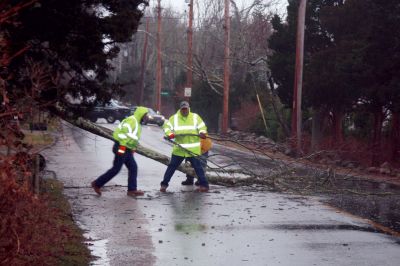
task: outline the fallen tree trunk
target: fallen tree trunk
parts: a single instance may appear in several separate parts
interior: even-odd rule
[[[219,182],[228,183],[228,184],[245,183],[247,179],[252,180],[251,173],[249,173],[240,169],[208,169],[206,174],[207,178],[211,181],[219,180]],[[78,127],[94,134],[105,138],[114,141],[112,135],[113,131],[112,130],[95,124],[81,117],[79,117],[76,119],[65,117],[63,119],[68,122]],[[165,165],[169,165],[170,157],[166,156],[155,151],[147,148],[139,144],[138,148],[136,152],[141,155],[159,162]],[[177,169],[181,171],[192,176],[196,176],[193,168],[188,166],[185,164],[181,164]],[[231,176],[241,175],[246,177],[239,179],[242,181],[227,181],[233,177]],[[230,175],[230,177],[222,177],[218,174],[222,173],[225,175]],[[226,179],[226,182],[222,181]]]
[[[357,175],[342,174],[336,173],[334,169],[332,174],[331,168],[323,170],[303,162],[286,163],[282,166],[279,164],[271,168],[271,165],[263,165],[260,160],[260,165],[256,168],[267,168],[270,170],[275,170],[264,174],[259,174],[253,173],[251,169],[226,167],[215,164],[219,168],[215,169],[207,167],[207,177],[210,183],[214,184],[232,186],[243,186],[260,185],[276,191],[294,191],[301,194],[312,194],[321,191],[334,191],[344,193],[354,193],[343,188],[355,186],[352,182],[358,182],[362,184],[369,181]],[[100,126],[80,117],[66,117],[65,113],[57,115],[64,120],[82,129],[102,137],[113,140],[112,135],[113,131],[107,128]],[[159,162],[165,165],[168,165],[170,158],[155,151],[139,145],[137,152],[141,155]],[[193,168],[183,163],[178,169],[186,174],[195,175]],[[367,188],[365,193],[376,193],[369,191]],[[350,181],[349,185],[344,183]],[[357,180],[353,180],[356,176]],[[256,155],[254,150],[254,157]]]

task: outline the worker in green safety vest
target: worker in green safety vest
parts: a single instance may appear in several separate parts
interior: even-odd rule
[[[128,169],[128,187],[127,196],[139,196],[144,195],[143,191],[137,189],[137,165],[134,158],[134,154],[138,146],[141,134],[141,123],[145,122],[147,118],[148,108],[140,106],[135,109],[134,114],[124,119],[113,132],[113,137],[115,141],[112,151],[115,155],[112,168],[110,169],[95,180],[91,184],[95,192],[99,195],[101,195],[101,188],[109,181],[118,174],[124,163]]]

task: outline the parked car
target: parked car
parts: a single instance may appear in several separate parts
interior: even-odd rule
[[[159,111],[155,112],[153,109],[149,108],[148,116],[148,120],[142,124],[155,124],[159,126],[162,126],[164,123],[165,117],[158,112]]]
[[[60,102],[60,108],[64,109],[65,113],[68,118],[75,119],[79,117],[83,117],[92,121],[92,122],[96,122],[98,118],[104,118],[109,123],[113,123],[117,120],[121,121],[129,115],[133,114],[134,108],[126,106],[114,99],[112,99],[107,103],[96,103],[95,97],[93,97],[84,101],[79,97],[75,98],[71,96],[66,96],[64,100]]]
[[[117,120],[121,121],[128,116],[132,114],[134,109],[128,107],[121,104],[117,101],[113,99],[108,103],[102,104],[97,105],[90,110],[84,115],[93,122],[96,122],[98,118],[104,118],[109,123],[113,123]]]

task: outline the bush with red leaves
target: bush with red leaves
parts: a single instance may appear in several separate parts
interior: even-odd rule
[[[31,191],[28,180],[29,171],[21,171],[21,165],[15,166],[15,156],[0,157],[0,265],[54,265],[57,257],[62,256],[64,251],[63,244],[69,235],[69,229],[64,225],[59,222],[61,214],[57,209],[52,208],[45,197],[36,197]],[[21,174],[25,176],[21,182]]]

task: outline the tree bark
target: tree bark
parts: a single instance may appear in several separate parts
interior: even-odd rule
[[[382,133],[381,135],[382,129],[383,117],[382,108],[379,108],[378,110],[374,112],[374,126],[373,130],[372,149],[372,154],[371,163],[373,166],[377,166],[380,164],[381,160],[380,156],[381,152],[381,141]]]
[[[275,88],[272,76],[271,75],[268,71],[267,73],[268,81],[270,89],[266,92],[270,94],[271,102],[275,115],[285,135],[285,137],[289,137],[290,135],[290,131],[287,125],[284,120],[282,113],[279,110],[278,105],[277,103],[279,98],[276,94],[275,92]]]
[[[390,150],[391,160],[392,162],[396,162],[400,161],[400,113],[394,112],[393,114],[392,112],[391,131],[391,143],[390,147],[391,151]]]
[[[322,127],[324,115],[323,116],[323,112],[321,109],[317,109],[313,111],[312,120],[312,133],[311,146],[311,150],[314,152],[319,150],[320,143],[322,138]]]
[[[336,110],[338,111],[333,111],[333,115],[334,133],[334,139],[337,144],[339,144],[343,142],[343,128],[342,123],[343,117],[344,115],[342,111]]]

